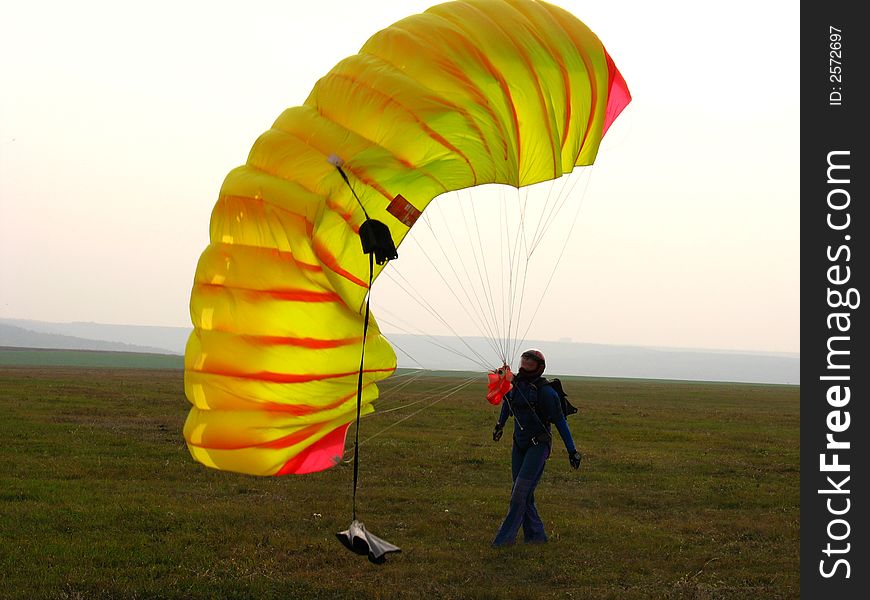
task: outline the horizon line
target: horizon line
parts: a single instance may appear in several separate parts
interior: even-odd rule
[[[626,343],[600,342],[557,339],[546,339],[538,338],[525,340],[529,343],[538,342],[594,346],[608,346],[637,348],[660,351],[681,351],[746,354],[768,354],[783,355],[800,358],[800,351],[786,350],[764,350],[741,348],[718,348],[698,346],[667,346],[637,343]],[[0,316],[0,320],[17,321],[28,321],[37,323],[63,325],[76,325],[74,324],[173,329],[194,329],[193,325],[184,326],[174,325],[161,325],[126,323],[112,323],[82,320],[64,321],[48,321],[30,318]],[[479,335],[462,336],[441,334],[413,333],[381,330],[381,334],[387,337],[391,335],[404,335],[408,336],[464,339],[487,340],[487,338]]]

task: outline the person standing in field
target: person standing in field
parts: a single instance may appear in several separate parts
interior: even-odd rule
[[[562,408],[559,394],[543,376],[545,361],[543,353],[536,349],[528,349],[521,356],[520,370],[514,375],[512,390],[505,394],[501,412],[492,434],[494,442],[500,441],[508,416],[514,416],[514,427],[512,451],[512,473],[513,483],[508,512],[491,545],[496,547],[514,544],[520,527],[524,530],[524,543],[545,543],[548,539],[534,500],[534,491],[543,473],[546,462],[551,453],[552,439],[550,424],[555,424],[567,451],[571,466],[575,469],[580,467],[581,456],[576,448]]]

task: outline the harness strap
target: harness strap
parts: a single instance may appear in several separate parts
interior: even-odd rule
[[[514,388],[526,402],[530,410],[541,429],[541,432],[547,434],[548,437],[551,437],[548,432],[546,423],[541,418],[538,412],[537,408],[539,405],[538,398],[533,405],[529,398],[522,393],[515,385]],[[539,387],[532,383],[528,385],[536,390],[537,390],[550,383],[544,378],[542,377],[535,381],[543,380],[545,383]],[[532,442],[535,446],[538,443],[537,438],[540,434],[536,434]],[[516,422],[519,423],[513,408],[509,406],[514,416]],[[521,423],[519,428],[523,429]]]

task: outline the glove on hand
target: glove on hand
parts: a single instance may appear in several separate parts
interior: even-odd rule
[[[493,441],[497,442],[502,438],[504,426],[499,423],[496,423],[495,427],[492,434]]]
[[[569,458],[571,466],[574,470],[578,469],[581,463],[582,456],[576,449],[573,453],[569,453]]]

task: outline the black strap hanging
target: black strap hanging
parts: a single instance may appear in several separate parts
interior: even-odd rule
[[[398,258],[397,251],[388,226],[381,222],[370,217],[341,166],[345,163],[334,154],[329,160],[336,168],[362,210],[366,218],[359,230],[363,254],[375,254],[375,262],[379,265],[385,264],[389,260]]]
[[[358,484],[359,460],[359,428],[361,416],[361,398],[362,394],[365,347],[370,315],[370,293],[373,276],[373,254],[369,252],[369,291],[366,296],[361,356],[358,379],[357,400],[357,409],[354,448],[353,479],[353,490],[352,513],[353,520],[356,521],[356,495]]]
[[[377,564],[385,562],[387,552],[401,552],[400,548],[391,544],[367,531],[363,523],[357,520],[356,503],[359,475],[359,437],[366,339],[370,318],[370,303],[375,261],[379,265],[398,257],[397,252],[388,227],[379,221],[370,218],[341,167],[341,160],[329,160],[335,165],[365,214],[366,218],[359,231],[363,252],[369,256],[369,266],[368,289],[366,293],[360,363],[358,378],[356,424],[354,446],[352,508],[352,522],[348,529],[335,535],[343,545],[355,553],[368,556],[369,560]]]

